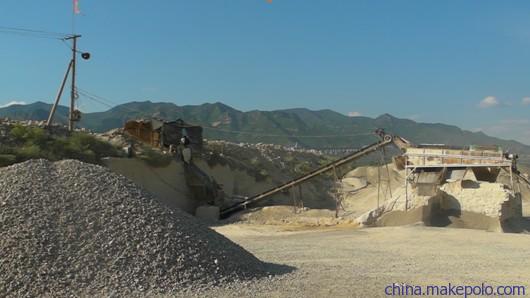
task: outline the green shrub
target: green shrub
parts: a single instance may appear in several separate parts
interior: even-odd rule
[[[284,161],[290,163],[290,162],[294,162],[295,161],[295,157],[291,154],[293,153],[290,153],[284,157]]]
[[[106,156],[120,156],[120,151],[116,148],[109,144],[99,140],[92,136],[82,133],[75,133],[62,140],[64,143],[64,147],[62,155],[71,158],[78,159],[85,162],[94,163],[99,163],[101,159]]]
[[[250,165],[255,166],[259,165],[259,163],[260,163],[258,158],[256,157],[252,158],[250,161]]]
[[[314,169],[313,168],[312,165],[308,162],[306,160],[295,165],[294,170],[295,173],[300,174],[304,174],[309,172]]]
[[[45,143],[48,138],[48,136],[45,130],[41,128],[35,127],[31,127],[19,125],[15,125],[11,130],[10,134],[15,141],[20,143],[24,143],[32,145],[34,144],[40,146]]]
[[[22,147],[18,150],[17,155],[24,160],[40,158],[44,158],[46,154],[41,149],[38,145],[34,144],[27,144]]]
[[[16,125],[11,129],[10,133],[11,137],[15,140],[20,141],[24,140],[24,139],[26,135],[27,131],[26,127],[25,127],[21,125]]]
[[[90,163],[100,163],[103,157],[112,156],[123,156],[122,152],[108,143],[100,140],[88,134],[84,133],[75,132],[66,137],[57,137],[49,134],[46,130],[41,128],[16,125],[10,131],[11,142],[7,142],[0,147],[0,154],[6,155],[0,161],[0,166],[4,166],[18,162],[22,162],[29,159],[44,158],[53,161],[65,159],[76,159]]]
[[[10,165],[16,162],[17,158],[17,156],[16,155],[6,154],[0,154],[0,167],[2,167]]]

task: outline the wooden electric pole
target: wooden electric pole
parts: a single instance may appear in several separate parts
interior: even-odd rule
[[[61,97],[64,90],[65,85],[72,67],[72,61],[70,61],[66,72],[65,75],[61,84],[55,100],[47,120],[46,125],[49,128],[52,124],[53,118],[55,113]]]
[[[73,43],[72,52],[72,65],[71,92],[71,96],[69,114],[69,123],[68,127],[69,131],[73,131],[75,128],[75,122],[79,120],[78,115],[75,109],[75,100],[77,99],[76,82],[76,69],[77,47],[77,39],[82,35],[74,35],[65,39],[72,39]]]
[[[71,71],[71,94],[69,112],[68,127],[69,131],[73,131],[75,128],[75,122],[79,120],[79,112],[75,108],[75,102],[77,98],[76,81],[76,74],[77,46],[77,39],[81,37],[81,35],[71,35],[63,39],[66,40],[72,40],[73,44],[72,49],[72,58],[69,64],[66,72],[60,87],[53,106],[51,110],[46,124],[48,127],[52,124],[54,115],[61,98],[67,79]],[[88,55],[87,57],[83,56],[83,58],[88,59],[90,57],[88,53],[84,53],[83,55]]]

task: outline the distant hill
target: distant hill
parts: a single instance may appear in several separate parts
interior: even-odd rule
[[[25,105],[17,104],[8,106],[0,109],[0,118],[4,118],[7,117],[11,119],[18,120],[36,120],[38,121],[47,120],[51,107],[51,105],[46,103],[40,102],[36,102],[31,104]],[[68,114],[69,108],[62,106],[58,106],[55,119],[59,122],[66,123],[68,118]]]
[[[155,103],[146,101],[122,104],[104,112],[88,113],[83,115],[80,126],[100,132],[123,126],[126,120],[153,117],[170,120],[180,118],[188,122],[202,125],[205,129],[205,137],[212,139],[223,139],[235,142],[290,144],[313,148],[336,147],[359,147],[376,141],[372,133],[377,128],[383,128],[390,132],[406,138],[415,143],[441,143],[451,145],[487,145],[496,144],[514,152],[530,155],[530,147],[518,142],[491,137],[481,132],[470,132],[451,125],[442,124],[420,123],[410,120],[397,118],[386,113],[376,118],[362,117],[351,117],[329,110],[312,111],[305,108],[270,111],[255,111],[243,112],[221,103],[179,106],[172,103]],[[15,105],[0,109],[0,117],[7,117],[15,119],[45,120],[51,105],[39,102],[28,105]],[[60,106],[57,111],[57,120],[66,123],[68,108]]]

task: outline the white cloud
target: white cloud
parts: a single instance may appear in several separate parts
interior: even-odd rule
[[[521,102],[522,105],[526,106],[530,105],[530,97],[524,97]]]
[[[488,96],[481,100],[478,106],[481,108],[489,108],[494,107],[499,105],[499,102],[496,97],[492,96]]]
[[[350,117],[358,117],[363,115],[359,112],[353,111],[354,112],[349,112],[348,115]]]
[[[26,103],[27,102],[19,101],[12,101],[10,102],[9,102],[3,105],[0,105],[0,108],[4,108],[12,105],[25,105]]]

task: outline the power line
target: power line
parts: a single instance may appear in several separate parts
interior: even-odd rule
[[[87,98],[93,101],[106,106],[110,108],[113,108],[113,106],[109,104],[105,103],[105,102],[98,99],[97,98],[87,94],[84,92],[78,89],[77,92],[82,95],[86,98]]]
[[[61,38],[62,43],[70,50],[72,50],[72,47],[68,44],[66,40],[62,39]]]
[[[77,87],[76,90],[81,94],[89,99],[90,99],[101,104],[106,106],[112,109],[113,108],[117,106],[118,104],[106,98],[87,91]],[[130,112],[135,113],[140,112],[140,111],[136,109],[132,109],[126,106],[122,105],[121,106],[120,108],[122,108]]]
[[[93,97],[87,95],[79,91],[78,93],[83,96],[83,97],[91,100],[95,102],[103,105],[107,107],[109,107],[111,106]]]
[[[29,34],[39,35],[53,37],[60,38],[64,38],[69,36],[71,35],[67,34],[55,32],[41,30],[29,29],[25,28],[15,27],[0,26],[0,30],[4,31],[5,32],[15,32]]]
[[[104,97],[97,95],[92,92],[90,92],[81,88],[77,87],[77,90],[81,92],[86,94],[87,95],[97,98],[110,104],[117,105],[116,103]]]
[[[23,28],[0,26],[0,33],[17,36],[29,38],[46,39],[56,40],[60,40],[64,41],[64,40],[72,35],[67,34],[47,31]]]
[[[77,87],[78,92],[86,97],[102,104],[110,108],[115,108],[118,104],[104,97],[95,94]],[[138,112],[138,110],[132,109],[125,106],[121,107],[131,112]]]
[[[29,34],[24,32],[9,31],[1,30],[0,29],[0,33],[19,36],[23,37],[34,38],[46,39],[61,40],[62,38],[55,37],[44,35]]]

